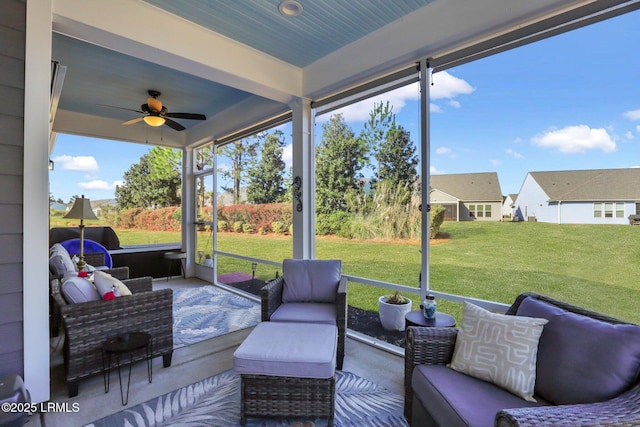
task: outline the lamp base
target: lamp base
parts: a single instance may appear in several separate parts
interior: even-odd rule
[[[84,260],[83,256],[77,263],[77,268],[78,272],[83,271],[87,264],[86,263]]]

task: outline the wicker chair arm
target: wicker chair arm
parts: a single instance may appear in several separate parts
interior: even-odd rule
[[[407,328],[406,337],[406,357],[409,363],[414,365],[423,364],[446,364],[450,363],[457,335],[458,329],[447,327],[420,327],[412,326]]]
[[[346,329],[347,321],[348,304],[347,299],[347,289],[348,281],[347,277],[341,276],[338,288],[336,300],[337,312],[337,319],[339,327],[342,325]]]
[[[102,270],[103,271],[108,274],[109,274],[113,277],[120,280],[124,280],[129,279],[129,267],[125,266],[121,267],[115,267],[110,269]]]
[[[153,278],[150,276],[143,276],[145,277],[134,278],[125,280],[121,280],[133,294],[152,291],[152,282]]]
[[[105,265],[105,254],[102,252],[93,252],[89,253],[85,253],[83,254],[85,262],[90,265],[94,267],[103,266]]]
[[[264,285],[260,292],[261,304],[262,321],[269,321],[271,316],[282,303],[282,295],[284,282],[284,278],[281,276]]]
[[[518,426],[524,427],[551,426],[561,425],[566,426],[617,426],[622,427],[640,425],[640,383],[637,383],[632,389],[621,395],[608,401],[588,404],[584,404],[549,406],[509,409],[500,410],[496,415],[495,425],[499,427]]]

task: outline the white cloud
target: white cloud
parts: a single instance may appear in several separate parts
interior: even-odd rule
[[[636,126],[636,130],[639,134],[640,132],[640,125]]]
[[[68,155],[60,155],[51,160],[58,164],[61,164],[63,170],[75,171],[82,172],[97,172],[99,169],[97,162],[93,156],[77,156],[73,157]]]
[[[451,99],[457,96],[470,94],[476,90],[468,83],[464,80],[451,75],[446,70],[433,75],[432,80],[433,84],[430,88],[430,97],[433,99]]]
[[[496,159],[491,159],[489,160],[492,166],[498,166],[502,164],[502,162]]]
[[[286,168],[290,168],[292,165],[292,155],[293,157],[292,150],[292,144],[287,144],[283,149],[283,153],[282,160],[285,162]]]
[[[556,149],[565,154],[581,154],[591,150],[601,150],[605,152],[612,152],[616,150],[616,145],[606,130],[602,128],[593,129],[586,125],[580,125],[576,126],[569,126],[562,129],[552,130],[532,138],[533,144],[540,147]]]
[[[625,134],[626,139],[630,139],[628,140],[634,139],[634,136],[632,132],[631,131],[627,131]]]
[[[78,184],[79,187],[86,190],[106,190],[113,191],[117,186],[121,186],[125,183],[121,180],[115,181],[110,184],[108,182],[101,180],[94,180],[89,182],[83,182]]]
[[[430,174],[433,175],[443,174],[446,172],[441,170],[440,170],[435,167],[436,166],[431,165],[430,168]]]
[[[460,108],[461,106],[460,102],[452,99],[448,101],[448,105],[454,108]]]
[[[444,147],[440,147],[436,149],[436,154],[440,155],[444,155],[449,154],[452,152],[450,148]]]
[[[507,149],[506,152],[508,154],[512,156],[516,159],[522,159],[525,157],[522,154],[511,149]]]
[[[374,104],[388,101],[393,108],[393,112],[397,114],[406,106],[407,101],[419,100],[420,96],[420,88],[419,81],[356,103],[349,105],[317,118],[316,122],[321,123],[327,120],[331,114],[343,114],[345,121],[364,121],[368,120],[370,111],[372,111]],[[443,99],[449,99],[449,104],[456,108],[460,108],[460,103],[454,100],[455,97],[472,93],[475,89],[464,80],[451,75],[445,71],[435,74],[433,80],[434,84],[430,88],[430,97],[432,100]],[[431,103],[430,108],[430,112],[441,112],[441,108]]]
[[[430,112],[433,113],[442,113],[443,111],[441,107],[436,104],[432,103],[430,103]]]
[[[632,110],[624,112],[623,115],[625,117],[630,120],[640,120],[640,109],[635,109],[637,110]]]

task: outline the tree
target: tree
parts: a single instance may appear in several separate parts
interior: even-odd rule
[[[179,195],[181,184],[181,180],[179,171],[175,170],[171,172],[167,170],[166,173],[160,174],[152,172],[153,168],[153,153],[149,152],[140,158],[140,162],[131,166],[124,174],[124,185],[116,187],[115,195],[118,206],[122,209],[138,207],[143,208],[156,208],[180,205],[181,201]]]
[[[316,149],[316,198],[317,204],[316,209],[318,213],[331,213],[335,211],[345,211],[347,208],[345,196],[350,192],[361,192],[363,187],[362,170],[367,164],[368,148],[367,142],[362,137],[355,137],[353,130],[348,126],[341,113],[330,117],[329,121],[323,124],[323,132],[320,144]]]
[[[286,165],[282,159],[284,146],[285,144],[282,131],[277,130],[273,133],[259,136],[264,140],[261,151],[260,160],[248,169],[248,174],[249,182],[247,190],[247,198],[250,203],[273,203],[283,201],[286,190],[284,188],[284,173]]]
[[[401,183],[412,185],[416,181],[418,158],[416,155],[416,148],[411,140],[409,132],[399,125],[394,122],[392,126],[386,134],[386,138],[379,148],[377,156],[379,167],[379,180],[389,182],[394,187]]]
[[[222,186],[223,190],[231,192],[233,197],[233,204],[240,204],[240,191],[242,183],[246,181],[247,171],[249,165],[252,161],[256,154],[256,149],[258,145],[257,137],[253,137],[253,141],[246,139],[233,142],[226,145],[220,149],[220,156],[229,158],[232,164],[230,169],[220,169],[219,171],[222,177],[227,178],[232,180],[232,187]]]
[[[388,101],[384,105],[382,101],[378,104],[374,104],[374,107],[369,116],[369,120],[365,123],[361,134],[369,146],[369,149],[373,154],[376,159],[376,163],[374,167],[375,173],[372,179],[372,187],[380,178],[380,163],[378,158],[378,154],[381,146],[387,138],[387,135],[390,129],[395,126],[395,114],[393,114],[393,108]]]

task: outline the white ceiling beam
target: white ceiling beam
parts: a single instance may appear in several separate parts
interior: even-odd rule
[[[288,103],[302,94],[302,69],[296,67],[178,17],[141,1],[133,0],[55,0],[52,17],[54,31],[132,56],[226,85],[276,101]]]

